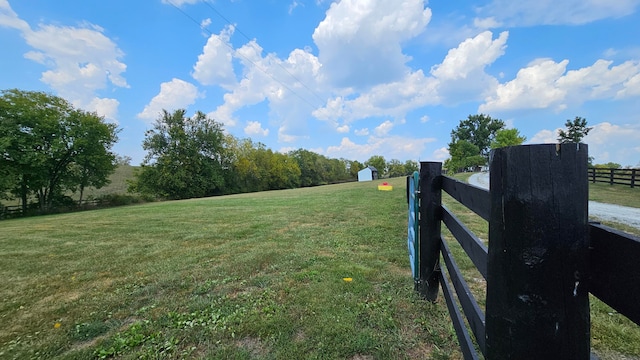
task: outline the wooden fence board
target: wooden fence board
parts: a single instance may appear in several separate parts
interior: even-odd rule
[[[488,249],[478,237],[474,234],[453,214],[444,206],[443,207],[442,220],[465,251],[474,264],[485,279],[487,278],[487,259]]]
[[[640,307],[638,303],[640,296],[640,238],[636,237],[602,225],[590,224],[590,268],[591,272],[589,288],[590,292],[620,313],[626,316],[640,326]]]
[[[442,180],[442,189],[458,201],[483,218],[488,221],[490,216],[490,199],[489,192],[486,190],[457,180],[443,175]]]
[[[476,360],[480,358],[474,348],[469,334],[464,324],[464,321],[462,316],[453,297],[453,294],[446,278],[446,275],[439,271],[439,281],[442,287],[448,310],[450,314],[463,355],[465,360]]]
[[[485,316],[470,290],[446,242],[442,240],[442,253],[448,272],[465,315],[473,332],[479,347],[484,354],[485,352]]]

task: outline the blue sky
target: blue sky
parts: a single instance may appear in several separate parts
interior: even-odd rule
[[[640,0],[539,0],[528,3],[508,0],[426,2],[421,0],[205,0],[90,1],[0,0],[0,89],[42,90],[64,97],[78,107],[98,113],[122,129],[115,151],[140,163],[145,154],[141,146],[145,131],[150,128],[162,109],[186,108],[190,115],[199,109],[223,124],[226,131],[239,138],[249,137],[275,150],[284,152],[302,147],[330,157],[363,161],[376,154],[387,159],[437,161],[446,159],[451,130],[470,114],[484,113],[499,118],[525,135],[528,143],[552,143],[566,120],[584,116],[594,128],[585,140],[596,163],[614,162],[640,168]]]

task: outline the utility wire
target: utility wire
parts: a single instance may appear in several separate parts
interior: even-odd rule
[[[223,44],[257,68],[272,79],[288,90],[297,97],[309,105],[312,109],[316,109],[318,107],[313,104],[295,91],[283,82],[279,80],[273,75],[269,73],[264,69],[246,56],[238,52],[229,44],[223,41],[222,42]],[[204,31],[210,35],[214,35],[211,31],[207,29],[199,22],[194,18],[172,2],[171,0],[166,1],[179,11],[185,16],[200,27]],[[278,63],[279,66],[306,88],[309,90],[324,103],[324,100],[320,97],[301,81],[287,70],[282,65]],[[225,17],[221,14],[206,1],[205,1],[217,14],[235,28],[238,32],[251,41],[246,35],[238,29]]]
[[[235,30],[244,37],[248,41],[253,40],[247,35],[243,32],[233,23],[214,7],[209,0],[205,0],[204,3],[208,5],[216,14],[230,25],[234,26],[234,30]],[[322,104],[326,101],[324,99],[297,77],[285,68],[282,64],[278,62],[278,64],[283,70],[304,87],[312,94],[318,99],[319,99]]]

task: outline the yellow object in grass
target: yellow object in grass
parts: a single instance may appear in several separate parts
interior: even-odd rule
[[[57,329],[61,327],[61,323],[57,322],[54,324],[54,328]]]
[[[378,185],[378,190],[383,191],[389,191],[393,190],[393,186],[390,185],[386,182],[384,182],[380,185]]]
[[[352,282],[353,279],[348,277],[346,277],[342,279],[344,280],[342,281],[348,282]]]

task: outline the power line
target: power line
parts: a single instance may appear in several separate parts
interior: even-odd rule
[[[281,81],[250,59],[244,55],[236,51],[231,45],[224,41],[222,41],[223,44],[243,58],[272,79],[288,90],[297,97],[309,105],[311,108],[316,109],[317,107],[305,98]],[[199,22],[194,18],[172,2],[171,0],[166,1],[179,11],[185,16],[200,27],[204,31],[210,35],[214,35],[211,31],[207,29]],[[250,41],[252,40],[247,35],[242,32],[232,23],[211,5],[206,1],[205,1],[216,13],[228,23],[234,27],[234,30],[239,30],[237,31]],[[320,97],[301,81],[279,63],[278,64],[279,66],[317,97],[324,104],[324,100]]]
[[[243,36],[248,41],[253,40],[247,35],[243,32],[233,23],[214,7],[209,0],[205,0],[204,3],[208,5],[216,14],[230,25],[234,26],[234,30]],[[286,69],[282,64],[278,63],[279,66],[293,78],[310,92],[323,103],[326,101],[320,96],[312,89],[306,85],[306,84],[293,74]]]

